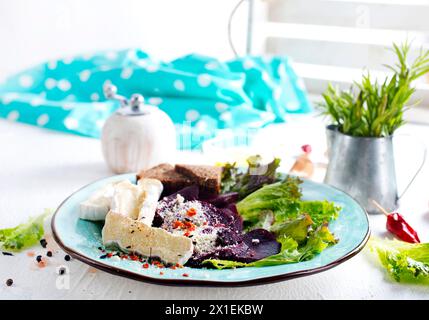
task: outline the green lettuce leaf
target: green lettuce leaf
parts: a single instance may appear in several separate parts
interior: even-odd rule
[[[374,252],[376,252],[381,263],[393,279],[399,282],[425,284],[429,284],[429,243],[408,243],[396,240],[383,240],[376,238],[371,238],[369,245],[370,249]]]
[[[17,252],[28,248],[38,243],[44,234],[43,222],[46,217],[51,214],[51,210],[47,210],[42,214],[35,217],[31,217],[28,221],[17,226],[12,228],[0,229],[0,247],[4,250],[13,251]]]
[[[237,203],[237,209],[244,221],[255,225],[259,220],[260,212],[264,210],[271,210],[274,214],[274,215],[277,220],[277,216],[290,217],[295,217],[298,215],[300,206],[299,201],[302,195],[299,186],[302,181],[298,177],[287,176],[283,181],[267,185],[250,194],[245,198]]]
[[[274,233],[277,238],[284,237],[289,237],[300,243],[304,242],[307,238],[310,227],[313,223],[312,219],[308,214],[304,214],[295,219],[286,220],[286,221],[277,222],[270,226],[268,230]]]

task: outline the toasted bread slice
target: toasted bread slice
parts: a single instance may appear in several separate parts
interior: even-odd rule
[[[195,165],[177,164],[175,167],[175,171],[189,178],[197,183],[202,191],[211,194],[220,194],[222,168],[214,166],[206,165]]]
[[[189,178],[175,171],[174,167],[170,164],[164,163],[143,171],[142,171],[137,174],[137,180],[145,178],[155,179],[160,180],[163,185],[164,190],[163,194],[168,195],[188,186],[192,185],[194,182]]]

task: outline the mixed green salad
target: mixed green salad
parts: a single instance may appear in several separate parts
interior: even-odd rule
[[[261,157],[255,156],[249,158],[247,171],[242,171],[233,163],[227,163],[224,167],[222,179],[222,193],[235,192],[239,193],[239,200],[236,204],[238,212],[242,218],[245,229],[250,230],[258,228],[263,228],[273,233],[281,245],[281,249],[279,253],[254,262],[246,263],[234,261],[210,259],[203,261],[204,265],[211,266],[219,269],[239,267],[260,267],[299,262],[311,259],[328,247],[337,243],[338,241],[328,228],[329,222],[337,218],[341,209],[333,203],[325,200],[319,201],[307,201],[302,199],[301,185],[303,181],[297,177],[278,174],[277,169],[280,164],[280,160],[276,158],[269,164],[263,166]]]

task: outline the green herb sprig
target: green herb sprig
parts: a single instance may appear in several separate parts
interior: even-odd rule
[[[417,58],[409,66],[408,59],[410,48],[410,44],[406,42],[400,45],[394,44],[392,49],[398,60],[394,66],[385,65],[394,73],[381,83],[376,80],[372,80],[370,73],[363,75],[361,82],[357,83],[348,90],[339,90],[330,84],[327,89],[322,95],[324,101],[318,105],[322,114],[328,116],[340,132],[353,136],[370,137],[384,137],[392,135],[394,131],[404,124],[403,114],[412,105],[408,105],[411,97],[416,92],[411,82],[429,72],[429,50],[425,51],[421,49]]]

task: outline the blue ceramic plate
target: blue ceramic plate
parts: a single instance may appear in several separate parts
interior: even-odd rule
[[[164,274],[160,276],[160,269],[153,267],[146,269],[142,268],[142,264],[136,261],[124,260],[100,259],[100,252],[98,248],[102,244],[101,235],[101,224],[79,219],[79,203],[85,200],[97,189],[109,182],[126,179],[135,183],[135,174],[125,174],[99,180],[86,186],[69,196],[57,209],[52,220],[52,228],[55,239],[62,248],[73,257],[96,268],[118,275],[142,281],[171,285],[179,284],[183,285],[238,286],[258,284],[279,281],[312,274],[323,271],[338,265],[355,255],[363,248],[369,238],[369,224],[366,212],[355,200],[345,193],[327,185],[309,181],[305,181],[302,186],[304,199],[311,200],[324,200],[333,201],[343,208],[337,220],[330,223],[330,229],[340,241],[335,245],[326,249],[312,260],[298,263],[257,268],[252,267],[227,270],[181,268],[176,270],[168,269],[162,269]],[[188,273],[189,277],[183,277],[184,273]]]

